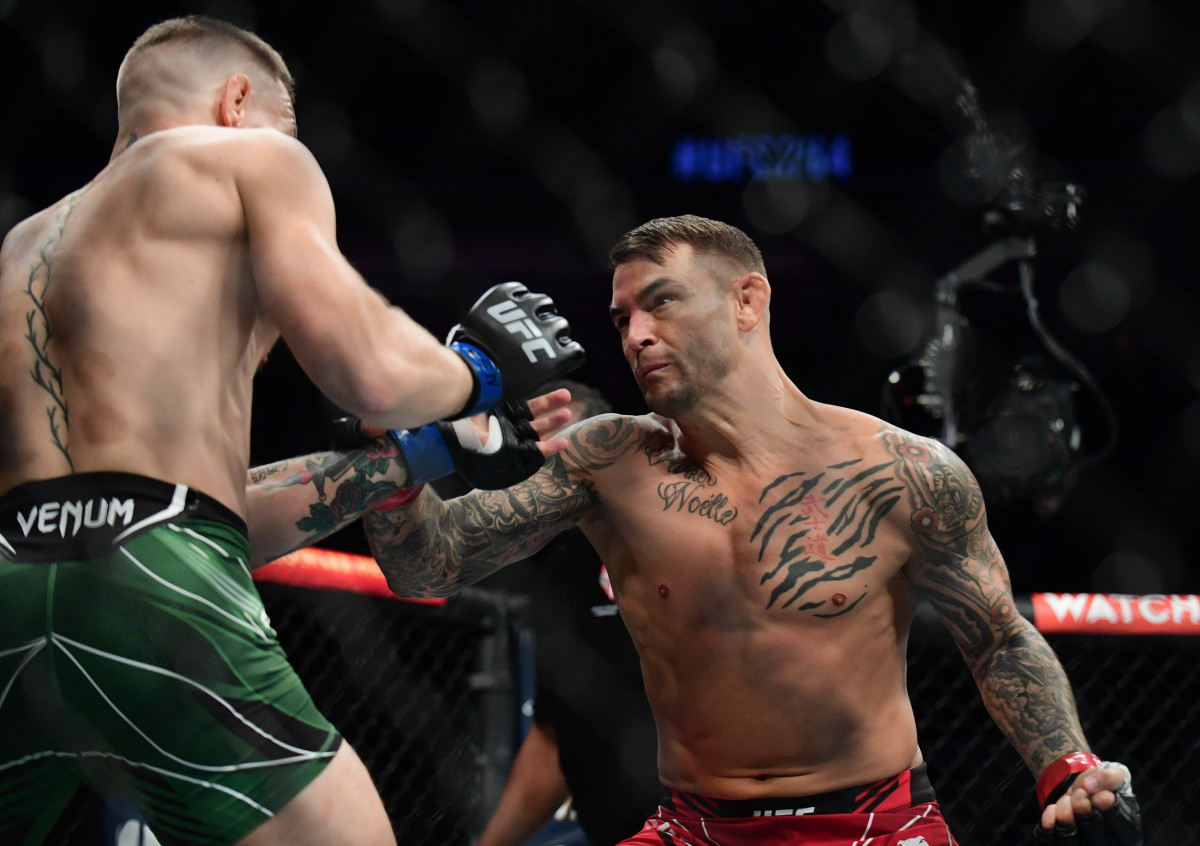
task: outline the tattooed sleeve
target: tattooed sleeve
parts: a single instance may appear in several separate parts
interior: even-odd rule
[[[634,418],[606,415],[580,423],[563,433],[570,443],[569,449],[550,458],[540,472],[514,487],[496,491],[476,491],[444,503],[428,490],[408,507],[368,514],[364,521],[372,550],[394,592],[402,596],[446,596],[485,577],[506,564],[528,557],[599,504],[593,485],[594,476],[610,469],[620,457],[635,449],[645,439]]]
[[[249,508],[248,520],[256,559],[269,560],[326,537],[361,516],[375,504],[396,492],[409,478],[408,469],[393,440],[384,438],[358,449],[309,455],[250,469],[247,491]]]
[[[1052,649],[1031,624],[1017,612],[1004,562],[988,529],[983,498],[977,482],[961,459],[941,444],[890,430],[882,434],[887,451],[894,457],[907,502],[909,524],[918,553],[908,566],[912,583],[943,619],[972,671],[987,709],[1034,774],[1065,753],[1088,749],[1079,722],[1068,678]]]

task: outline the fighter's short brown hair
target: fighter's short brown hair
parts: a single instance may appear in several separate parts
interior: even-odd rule
[[[294,98],[294,79],[284,60],[277,50],[256,34],[228,22],[204,15],[190,15],[165,20],[151,26],[137,38],[126,53],[122,66],[147,49],[168,42],[208,43],[215,47],[222,46],[239,45],[246,50],[255,61],[286,86],[289,97]]]
[[[766,275],[764,262],[758,247],[745,232],[729,224],[689,214],[678,216],[653,219],[623,235],[610,250],[609,259],[612,269],[634,258],[643,258],[661,266],[665,260],[665,254],[673,245],[688,244],[699,254],[716,255],[729,259],[746,270]]]

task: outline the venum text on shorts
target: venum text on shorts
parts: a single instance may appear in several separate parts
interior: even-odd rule
[[[23,535],[27,538],[35,531],[43,535],[57,534],[61,537],[75,536],[83,529],[96,529],[104,526],[129,525],[134,519],[134,500],[111,497],[61,502],[48,502],[33,506],[25,514],[18,512],[16,517]]]

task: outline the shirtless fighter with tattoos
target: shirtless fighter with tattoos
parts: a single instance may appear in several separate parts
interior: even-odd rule
[[[211,18],[187,17],[151,26],[129,49],[118,74],[118,137],[109,162],[89,184],[14,227],[0,247],[0,843],[39,844],[81,781],[108,797],[129,795],[163,843],[386,844],[396,841],[364,764],[316,708],[283,654],[249,575],[251,566],[304,541],[289,508],[311,502],[325,483],[283,486],[268,514],[247,491],[252,378],[268,351],[282,337],[314,383],[337,405],[380,427],[427,426],[401,434],[349,476],[374,505],[385,477],[403,485],[522,453],[513,482],[540,468],[547,445],[509,408],[579,364],[582,354],[549,299],[510,282],[485,293],[445,345],[370,288],[338,249],[331,189],[311,153],[297,140],[291,75],[279,54],[254,34]],[[327,533],[356,512],[311,511],[312,535]],[[500,404],[500,417],[483,443],[478,419]],[[350,469],[323,463],[331,488]],[[254,476],[263,484],[277,477],[269,468]]]
[[[651,221],[622,237],[613,249],[612,321],[651,415],[602,415],[566,429],[570,445],[522,484],[442,502],[428,489],[405,507],[368,514],[366,523],[375,554],[397,595],[443,596],[540,547],[567,526],[580,526],[607,566],[620,611],[637,647],[659,735],[659,769],[670,796],[627,844],[730,846],[755,843],[940,846],[953,843],[927,777],[906,685],[906,640],[916,605],[926,600],[940,615],[973,673],[988,710],[1037,778],[1041,836],[1055,842],[1138,844],[1140,826],[1127,769],[1094,757],[1080,727],[1068,679],[1048,644],[1015,607],[1003,559],[990,534],[978,483],[954,452],[862,413],[813,401],[794,385],[775,358],[769,333],[771,291],[758,247],[738,228],[686,215]]]

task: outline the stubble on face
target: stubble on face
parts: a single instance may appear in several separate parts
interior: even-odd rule
[[[652,401],[650,396],[646,397],[648,406],[657,413],[673,418],[693,410],[700,405],[705,395],[711,392],[732,370],[731,345],[726,337],[715,331],[709,335],[691,336],[681,348],[674,370],[677,380],[676,384]]]
[[[731,274],[726,262],[701,255],[691,255],[685,271],[692,282],[694,299],[688,312],[677,325],[671,375],[676,383],[653,397],[644,387],[643,394],[649,408],[656,413],[673,418],[677,418],[699,407],[705,398],[732,370],[733,347],[736,342],[736,326],[727,308],[727,290],[721,281]]]

